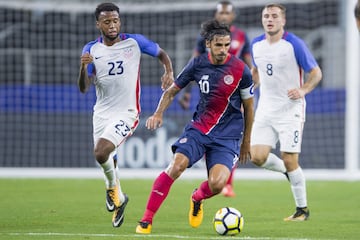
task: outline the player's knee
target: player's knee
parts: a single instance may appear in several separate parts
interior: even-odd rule
[[[188,161],[185,160],[187,159],[182,160],[175,158],[175,159],[169,166],[166,171],[169,176],[173,179],[176,179],[184,172],[188,165]]]
[[[105,151],[104,150],[104,149],[99,148],[95,148],[94,151],[95,158],[99,164],[102,164],[106,162],[108,158],[109,154]]]
[[[252,157],[251,158],[251,162],[257,166],[260,166],[264,164],[264,160],[260,158]]]
[[[167,172],[167,173],[171,178],[175,180],[176,179],[184,172],[185,168],[181,165],[175,164],[168,168],[166,172]]]
[[[209,181],[209,186],[213,194],[217,194],[221,192],[224,187],[226,182],[225,181],[223,182],[212,182],[210,183]]]
[[[256,150],[257,149],[253,148],[251,150],[251,162],[256,165],[259,166],[263,165],[266,160],[267,156],[261,152]]]
[[[209,178],[208,181],[209,187],[211,190],[213,194],[217,194],[221,192],[225,185],[227,181],[224,177],[224,179],[219,179]]]

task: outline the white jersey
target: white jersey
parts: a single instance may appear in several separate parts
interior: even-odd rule
[[[137,115],[141,112],[140,103],[140,63],[141,53],[145,53],[154,57],[158,55],[160,48],[157,44],[147,39],[142,35],[138,34],[120,34],[121,41],[111,46],[107,46],[102,43],[102,37],[96,40],[88,43],[83,49],[83,53],[87,52],[91,54],[93,58],[93,63],[88,65],[88,75],[95,77],[94,82],[96,89],[97,100],[94,106],[94,115],[105,119],[109,119],[113,116],[122,112],[132,113]]]
[[[280,121],[305,121],[305,111],[306,105],[305,98],[295,100],[291,100],[287,95],[288,90],[301,87],[303,84],[303,72],[309,72],[318,65],[316,61],[302,40],[292,33],[285,32],[283,37],[280,41],[270,44],[265,38],[265,34],[258,37],[253,40],[251,47],[253,62],[259,73],[260,85],[260,96],[255,116],[255,120],[277,119]]]

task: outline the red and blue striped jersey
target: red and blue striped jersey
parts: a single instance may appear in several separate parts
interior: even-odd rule
[[[178,76],[174,83],[180,88],[183,88],[192,81],[198,82],[200,94],[200,99],[196,107],[196,109],[189,127],[195,128],[205,134],[218,138],[231,138],[240,139],[243,129],[243,117],[241,109],[242,100],[253,96],[253,83],[250,71],[243,61],[230,54],[224,64],[220,65],[211,64],[209,54],[203,54],[191,60]]]

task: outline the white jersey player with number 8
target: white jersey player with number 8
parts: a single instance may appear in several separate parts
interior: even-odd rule
[[[262,12],[262,22],[265,33],[254,39],[251,45],[251,50],[253,61],[252,73],[254,82],[260,86],[260,96],[253,126],[251,140],[251,148],[252,162],[258,166],[271,170],[284,173],[289,179],[296,206],[296,212],[283,220],[288,221],[303,221],[308,219],[309,215],[307,204],[305,178],[298,162],[302,139],[303,125],[305,121],[305,95],[313,90],[322,78],[322,73],[316,61],[303,41],[295,35],[284,30],[286,20],[285,7],[279,4],[270,4],[265,6]],[[281,159],[271,152],[271,149],[276,147],[278,140],[280,144]],[[303,75],[304,71],[308,73],[307,79],[304,84]]]
[[[115,4],[109,3],[103,3],[98,5],[95,11],[96,25],[102,35],[96,40],[90,42],[84,46],[82,53],[80,71],[78,82],[79,88],[83,94],[87,91],[91,83],[95,84],[97,101],[94,107],[93,120],[94,155],[97,161],[103,170],[105,176],[106,190],[106,206],[109,212],[113,212],[112,223],[113,227],[120,227],[124,220],[124,211],[129,197],[121,191],[120,183],[116,171],[116,161],[115,154],[117,147],[129,137],[137,127],[140,110],[140,59],[142,53],[158,58],[164,67],[165,72],[161,79],[162,81],[162,89],[168,88],[173,82],[173,73],[171,61],[166,52],[160,48],[158,44],[149,40],[141,34],[130,34],[120,33],[120,29],[121,23],[120,18],[119,9]]]

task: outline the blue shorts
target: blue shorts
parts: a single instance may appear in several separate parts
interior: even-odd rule
[[[216,164],[220,164],[224,165],[231,171],[234,165],[238,160],[238,155],[240,151],[239,139],[219,139],[213,138],[203,134],[199,131],[195,129],[191,128],[187,128],[179,138],[172,146],[173,153],[181,153],[189,158],[189,162],[188,169],[205,155],[206,166],[208,171]]]

